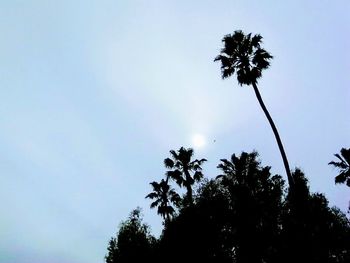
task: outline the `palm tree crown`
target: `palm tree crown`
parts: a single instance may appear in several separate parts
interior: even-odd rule
[[[248,177],[252,177],[257,175],[257,171],[259,167],[259,163],[257,160],[258,155],[257,152],[248,153],[242,152],[241,156],[232,155],[230,160],[224,159],[220,159],[221,163],[217,167],[224,173],[216,177],[221,179],[225,185],[229,183],[238,184],[244,184]],[[253,182],[257,180],[251,180]],[[255,178],[258,179],[260,178]]]
[[[342,148],[340,152],[340,156],[339,154],[335,154],[339,161],[332,161],[328,164],[332,165],[338,169],[340,173],[335,177],[335,183],[345,183],[346,181],[346,185],[350,187],[350,149]]]
[[[146,198],[155,199],[155,201],[151,203],[150,207],[153,208],[158,207],[157,212],[157,213],[163,217],[165,221],[170,221],[170,217],[173,216],[173,215],[175,211],[171,204],[172,203],[176,205],[180,202],[180,196],[176,193],[174,189],[172,189],[168,183],[168,180],[166,180],[162,179],[160,183],[155,182],[151,182],[152,188],[153,188],[153,192],[152,192],[146,196]]]
[[[223,39],[224,46],[221,51],[221,54],[216,57],[214,61],[221,61],[222,78],[224,79],[236,73],[238,82],[241,85],[245,84],[247,85],[256,84],[258,78],[262,77],[262,70],[267,69],[270,64],[269,60],[273,58],[265,49],[261,48],[262,38],[259,34],[252,36],[251,33],[246,35],[240,30],[236,30],[232,35],[225,35]]]
[[[187,197],[189,204],[192,204],[192,186],[196,181],[200,181],[203,176],[202,169],[201,165],[208,160],[204,159],[198,160],[199,159],[192,160],[193,154],[193,149],[189,148],[190,149],[186,149],[182,146],[177,152],[173,150],[170,150],[171,158],[166,158],[164,161],[165,166],[170,170],[166,173],[167,177],[173,179],[180,187],[184,186],[187,190]]]

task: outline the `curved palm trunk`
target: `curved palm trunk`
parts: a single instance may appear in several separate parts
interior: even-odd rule
[[[294,186],[294,180],[291,174],[290,170],[289,165],[285,151],[277,129],[263,101],[257,86],[255,82],[252,85],[254,89],[255,93],[260,105],[264,112],[267,118],[275,136],[283,161],[285,168],[288,180],[289,186],[290,188]]]

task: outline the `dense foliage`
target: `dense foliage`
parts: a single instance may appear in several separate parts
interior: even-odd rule
[[[164,228],[161,235],[158,239],[151,236],[146,225],[142,221],[139,210],[134,210],[130,216],[121,226],[116,238],[111,238],[106,259],[106,263],[139,262],[190,262],[334,262],[350,262],[350,222],[340,210],[334,207],[329,207],[327,199],[323,194],[310,192],[307,180],[302,171],[297,168],[292,174],[295,184],[293,191],[284,187],[285,183],[281,176],[271,174],[270,167],[261,165],[256,152],[249,153],[243,152],[238,156],[234,154],[228,159],[222,159],[218,165],[220,175],[212,179],[203,178],[198,180],[192,197],[192,201],[188,203],[188,191],[183,196],[175,195],[182,200],[173,203],[170,217],[162,209],[160,214],[164,219]],[[166,181],[169,188],[173,190],[166,179],[161,180],[160,184]],[[159,206],[164,206],[164,202],[158,202]],[[168,200],[167,205],[173,202]],[[187,151],[191,149],[180,148]],[[192,163],[190,158],[187,163]],[[157,207],[153,202],[152,207]]]

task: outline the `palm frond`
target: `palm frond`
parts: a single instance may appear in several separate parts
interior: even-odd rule
[[[350,165],[350,147],[349,149],[343,148],[342,148],[340,152],[341,152],[341,154],[346,162]]]
[[[203,177],[203,173],[201,171],[197,171],[195,172],[193,177],[194,181],[200,181]]]
[[[344,161],[340,162],[336,162],[332,161],[328,163],[328,164],[332,165],[337,168],[342,169],[346,169],[347,167],[346,163]]]
[[[164,158],[164,164],[166,168],[170,168],[170,169],[174,167],[174,161],[171,159],[170,158],[166,158],[165,160]]]
[[[149,194],[144,198],[148,198],[153,199],[158,197],[158,194],[154,192],[153,192]]]
[[[155,208],[156,207],[157,207],[160,202],[161,201],[157,200],[153,202],[152,202],[150,206],[151,209]]]
[[[169,171],[167,172],[167,176],[171,179],[173,179],[180,187],[182,184],[183,180],[182,176],[182,172],[179,170],[177,169],[173,171]]]
[[[347,178],[346,174],[343,172],[341,173],[335,177],[335,182],[336,184],[340,184],[345,183],[345,182]]]
[[[150,183],[152,186],[154,190],[155,190],[159,189],[160,185],[160,184],[154,181]]]
[[[178,156],[176,152],[177,151],[171,150],[170,151],[171,156],[176,160],[177,158],[178,160]]]
[[[329,162],[329,165],[332,165],[339,170],[340,173],[335,177],[335,183],[337,184],[342,183],[346,183],[350,188],[350,149],[342,148],[340,152],[340,156],[339,154],[334,154],[334,156],[340,161],[333,161]]]
[[[257,34],[253,36],[251,40],[251,42],[252,46],[256,48],[260,48],[260,44],[262,43],[262,39],[263,39],[261,35],[259,34]]]

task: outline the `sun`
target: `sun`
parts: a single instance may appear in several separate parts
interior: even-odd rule
[[[198,148],[202,148],[206,145],[206,141],[205,137],[201,134],[195,134],[194,136],[193,134],[192,141],[193,147]]]

